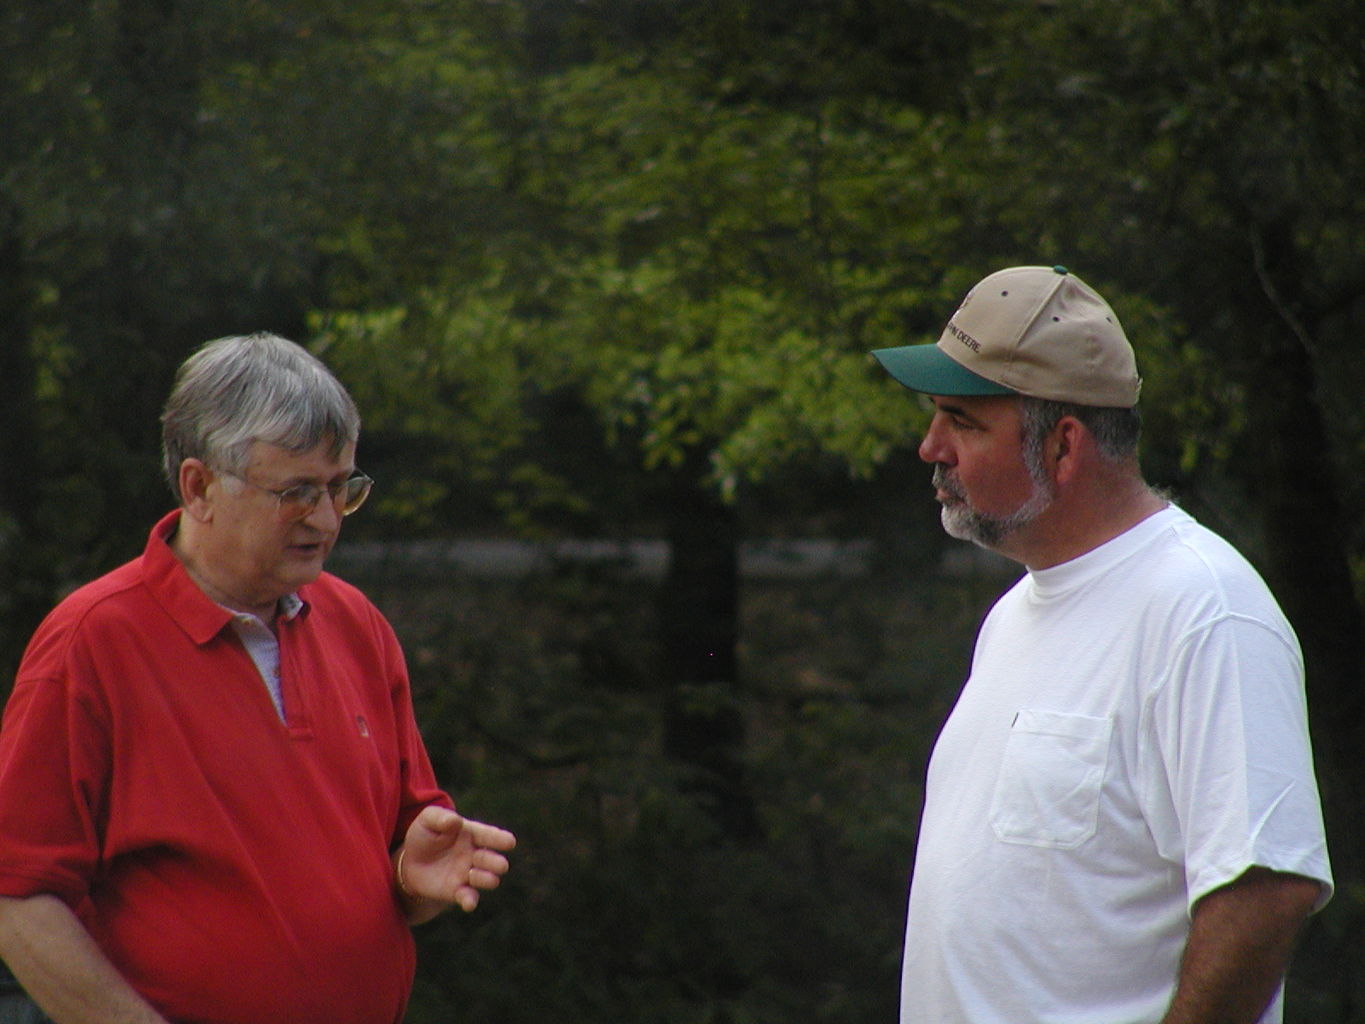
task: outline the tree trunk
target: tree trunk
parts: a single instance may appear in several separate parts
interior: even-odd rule
[[[39,505],[41,470],[34,370],[31,347],[31,299],[18,210],[9,202],[0,209],[0,265],[8,269],[0,276],[0,578],[5,581],[0,597],[0,698],[7,693],[24,644],[50,605],[54,588],[50,560],[43,558],[33,542],[40,526]]]
[[[663,681],[666,689],[664,733],[665,752],[686,769],[685,789],[700,801],[726,835],[745,842],[758,836],[758,824],[744,769],[745,719],[738,691],[737,645],[739,604],[738,558],[739,526],[736,511],[705,486],[699,473],[681,473],[674,483],[669,525],[670,561],[659,599]]]
[[[1328,433],[1318,399],[1319,390],[1311,347],[1319,327],[1296,300],[1303,293],[1294,275],[1293,251],[1286,232],[1269,228],[1257,238],[1262,288],[1246,306],[1248,336],[1265,338],[1260,358],[1248,361],[1248,393],[1255,396],[1256,409],[1250,419],[1256,480],[1267,541],[1266,576],[1299,636],[1306,662],[1308,696],[1334,864],[1341,882],[1358,877],[1361,862],[1359,829],[1355,825],[1360,793],[1365,790],[1365,764],[1359,754],[1365,746],[1365,707],[1360,679],[1365,668],[1365,619],[1357,600],[1348,561],[1344,517]]]

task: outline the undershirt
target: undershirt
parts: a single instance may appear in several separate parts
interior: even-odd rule
[[[248,613],[236,611],[220,604],[232,617],[233,627],[260,674],[281,719],[285,720],[285,713],[279,675],[279,645],[274,630],[257,616]],[[286,620],[292,620],[303,608],[303,601],[295,594],[289,594],[279,601],[279,616]]]

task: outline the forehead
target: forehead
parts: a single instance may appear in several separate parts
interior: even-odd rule
[[[355,470],[355,442],[346,443],[337,451],[330,439],[306,451],[294,452],[275,444],[257,441],[252,443],[248,450],[247,463],[248,468],[279,481],[329,480],[350,475]]]

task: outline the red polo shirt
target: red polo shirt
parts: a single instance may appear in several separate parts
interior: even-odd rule
[[[423,805],[449,800],[439,789],[413,719],[405,665],[395,635],[376,608],[353,587],[327,574],[300,590],[305,612],[278,623],[281,677],[287,721],[281,721],[260,676],[230,625],[230,616],[194,586],[166,543],[179,519],[174,512],[155,526],[142,556],[73,593],[50,614],[29,644],[0,731],[0,896],[55,894],[70,904],[117,968],[165,1016],[179,1022],[374,1024],[401,1020],[413,977],[415,945],[394,894],[389,854]]]

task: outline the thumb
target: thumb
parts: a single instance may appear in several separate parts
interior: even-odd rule
[[[464,818],[451,808],[438,805],[429,805],[422,810],[409,828],[404,842],[426,848],[448,846],[459,834],[464,824]]]

